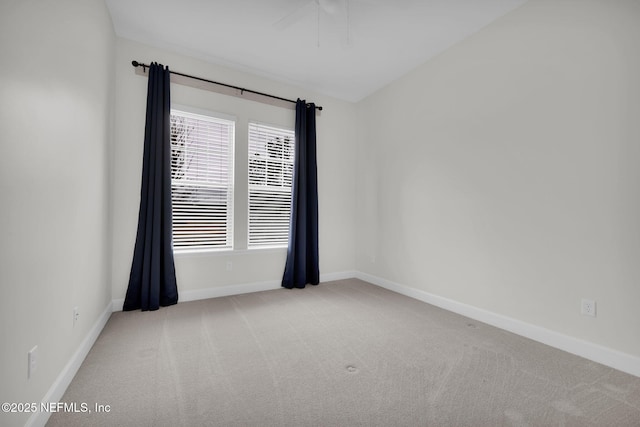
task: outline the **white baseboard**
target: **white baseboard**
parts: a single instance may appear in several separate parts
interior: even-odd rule
[[[112,312],[115,312],[122,311],[125,299],[123,298],[121,299],[113,299],[112,302],[111,306],[112,308]]]
[[[345,271],[343,272],[338,272],[334,273],[322,274],[320,276],[321,282],[326,282],[349,279],[357,277],[358,272],[354,271]]]
[[[112,312],[112,303],[109,303],[78,348],[56,379],[46,394],[41,400],[41,402],[59,402],[91,349],[107,322]],[[47,422],[51,414],[50,412],[41,412],[39,411],[32,414],[25,425],[27,427],[43,427]]]
[[[357,271],[356,277],[360,279],[398,293],[482,322],[573,354],[633,375],[640,378],[640,358],[635,356],[547,329],[515,319],[442,297],[420,290],[395,283],[391,281]]]
[[[281,287],[280,281],[267,281],[265,282],[258,282],[247,284],[241,284],[193,290],[179,291],[179,303],[214,298],[263,291],[277,289]],[[124,303],[124,299],[114,299],[112,302],[113,312],[122,311]]]
[[[278,289],[282,286],[279,281],[266,281],[264,282],[257,282],[246,284],[240,284],[209,288],[205,289],[184,291],[180,292],[179,302],[185,302],[227,296]]]
[[[213,298],[263,291],[281,289],[281,280],[272,280],[274,281],[257,282],[246,284],[240,284],[194,290],[179,291],[179,302],[185,302]],[[325,282],[338,280],[342,280],[356,277],[356,271],[348,271],[324,274],[321,274],[321,282]],[[113,311],[121,311],[124,304],[124,299],[114,299],[112,302]]]

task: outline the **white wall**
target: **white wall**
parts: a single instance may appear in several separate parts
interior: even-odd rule
[[[63,0],[59,1],[2,1],[0,9],[0,200],[0,402],[40,402],[111,301],[109,249],[109,165],[112,113],[114,35],[109,14],[101,0],[84,1]],[[39,349],[38,367],[33,377],[27,381],[27,352],[36,344]],[[30,414],[0,414],[0,424],[4,426],[24,425]],[[79,306],[80,317],[74,328],[72,320],[73,306]]]
[[[293,99],[299,97],[323,106],[325,110],[317,117],[320,238],[320,273],[325,276],[355,270],[355,249],[356,117],[354,105],[287,85],[235,71],[192,58],[118,38],[116,66],[116,122],[113,195],[113,298],[120,304],[126,293],[134,246],[139,204],[146,101],[147,79],[134,73],[131,60],[147,63],[155,61],[169,66],[172,70]],[[295,111],[288,109],[198,89],[171,84],[171,98],[173,103],[236,116],[235,225],[235,250],[215,253],[176,256],[176,271],[181,299],[216,295],[223,288],[236,285],[265,284],[269,287],[278,287],[283,274],[286,250],[246,250],[247,196],[247,124],[250,119],[294,129]],[[226,271],[227,260],[232,262],[233,271]]]
[[[376,277],[636,356],[640,356],[640,263],[640,83],[640,1],[626,0],[532,0],[359,104],[359,140],[357,269]],[[582,297],[597,300],[597,318],[580,316]]]

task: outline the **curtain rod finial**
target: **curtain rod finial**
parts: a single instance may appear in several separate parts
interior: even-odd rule
[[[143,63],[139,63],[138,61],[134,60],[131,62],[134,67],[136,67],[136,68],[141,66],[143,69],[143,73],[146,73],[146,68],[148,68],[150,67]]]

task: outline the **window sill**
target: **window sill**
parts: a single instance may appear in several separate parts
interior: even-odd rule
[[[259,248],[235,250],[231,249],[212,249],[190,250],[174,251],[174,258],[201,257],[218,257],[222,256],[227,257],[232,256],[255,255],[259,255],[275,253],[279,254],[286,253],[287,249],[286,247],[280,247],[276,248]]]

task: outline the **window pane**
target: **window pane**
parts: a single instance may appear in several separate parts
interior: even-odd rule
[[[249,219],[248,248],[281,247],[287,247],[290,216],[291,200],[291,193],[294,158],[294,131],[282,129],[254,123],[249,123]]]
[[[171,163],[173,218],[173,241],[175,250],[200,249],[223,249],[232,247],[233,159],[234,122],[207,116],[172,110],[171,119]]]

